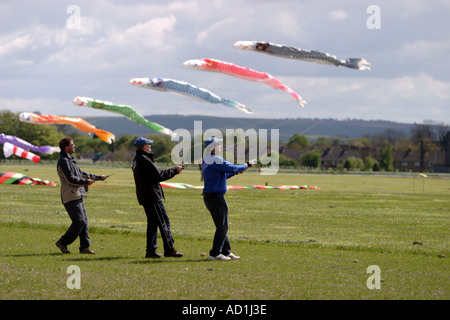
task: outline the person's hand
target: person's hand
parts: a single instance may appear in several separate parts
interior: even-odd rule
[[[246,163],[247,165],[247,167],[253,167],[255,165],[256,161],[255,160],[251,160]]]
[[[87,178],[87,182],[89,186],[90,185],[94,183],[94,180],[89,178],[88,180]]]
[[[177,166],[175,167],[176,169],[178,174],[182,172],[181,171],[185,168],[182,166]]]
[[[106,179],[106,175],[102,175],[98,178],[102,181],[105,181]]]

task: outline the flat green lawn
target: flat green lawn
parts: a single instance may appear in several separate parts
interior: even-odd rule
[[[53,243],[66,231],[70,221],[60,201],[59,187],[39,186],[0,185],[0,240],[2,244],[0,254],[0,299],[97,299],[226,300],[383,299],[434,299],[445,300],[450,298],[449,229],[450,201],[450,181],[449,177],[375,176],[303,174],[282,174],[263,176],[253,171],[231,178],[228,185],[301,185],[318,186],[321,190],[229,190],[226,196],[229,205],[230,221],[229,235],[233,252],[241,256],[239,261],[217,262],[207,260],[214,232],[213,222],[204,205],[200,189],[165,189],[166,196],[165,205],[170,218],[177,249],[186,255],[182,258],[145,259],[145,212],[137,203],[131,169],[124,169],[81,166],[85,171],[98,174],[108,174],[120,171],[103,182],[97,182],[91,187],[85,200],[90,224],[92,248],[98,254],[91,256],[79,255],[77,241],[69,247],[71,254],[62,255]],[[12,171],[43,179],[59,182],[54,166],[34,165],[0,166],[0,172]],[[66,282],[70,276],[66,269],[72,265],[79,266],[81,274],[81,289],[68,289]],[[186,170],[170,181],[201,185],[199,170]],[[372,274],[366,271],[372,264],[380,268],[381,290],[370,290],[365,283]]]

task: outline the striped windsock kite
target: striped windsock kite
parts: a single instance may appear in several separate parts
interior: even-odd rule
[[[5,142],[3,148],[4,154],[6,158],[7,158],[14,154],[15,155],[20,157],[25,158],[34,162],[37,163],[40,161],[40,156],[34,154],[34,153],[27,151],[8,142]]]

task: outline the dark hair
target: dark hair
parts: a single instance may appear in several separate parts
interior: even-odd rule
[[[67,137],[65,138],[63,138],[59,143],[59,147],[61,151],[65,151],[65,147],[69,146],[73,140],[71,138]]]

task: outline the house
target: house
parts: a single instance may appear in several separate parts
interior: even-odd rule
[[[437,148],[433,151],[425,151],[422,159],[420,150],[414,151],[410,149],[403,151],[395,151],[393,155],[393,166],[395,170],[402,171],[410,171],[414,172],[427,171],[432,171],[435,167],[440,165],[444,165],[445,161],[445,151],[441,148]],[[423,161],[423,167],[421,171],[421,161]]]
[[[440,168],[441,172],[450,172],[450,171],[441,171],[450,169],[450,165],[446,166],[446,161],[450,161],[450,151],[438,146],[435,150],[425,151],[422,158],[420,150],[414,151],[410,149],[406,150],[393,150],[393,166],[394,170],[404,172],[436,171],[436,168]],[[321,164],[321,169],[333,169],[338,167],[338,165],[343,164],[348,157],[360,158],[364,160],[369,156],[375,159],[379,157],[379,148],[363,147],[345,145],[329,147],[322,151]],[[300,157],[306,152],[310,150],[316,149],[316,147],[309,147],[305,150],[295,149],[290,149],[284,146],[280,148],[280,153],[289,158],[299,161]],[[423,167],[421,171],[421,161],[423,161]]]

